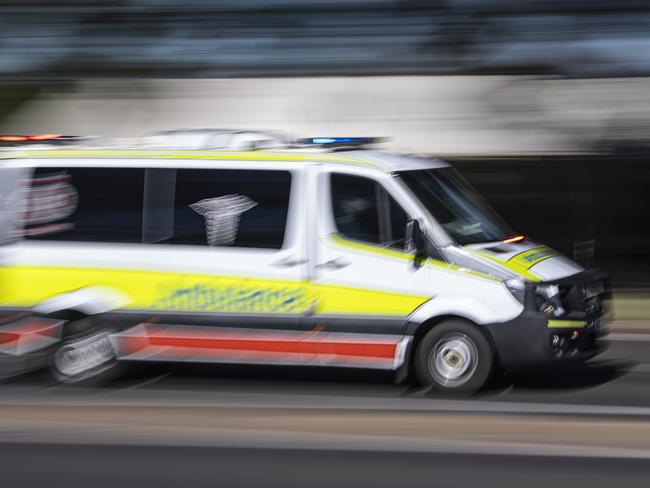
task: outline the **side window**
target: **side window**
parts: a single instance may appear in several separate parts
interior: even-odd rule
[[[379,212],[377,196],[377,186],[375,182],[366,178],[340,174],[332,174],[331,181],[332,204],[336,228],[341,235],[351,239],[377,244],[381,243],[379,227]]]
[[[331,174],[331,189],[332,205],[337,231],[344,237],[369,243],[382,245],[399,249],[404,249],[404,236],[408,215],[399,205],[383,188],[380,184],[368,178],[350,175],[338,174]]]
[[[68,241],[142,243],[142,222],[144,170],[135,168],[37,168],[25,189],[26,193],[20,219],[23,226],[23,235],[30,239]]]
[[[145,201],[145,241],[172,244],[280,249],[283,243],[289,207],[291,173],[284,171],[197,169],[154,169],[147,171],[147,189]]]

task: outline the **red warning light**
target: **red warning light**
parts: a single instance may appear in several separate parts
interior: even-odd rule
[[[0,135],[0,141],[5,142],[14,142],[37,141],[44,141],[62,138],[63,136],[59,134],[39,134],[35,135]]]
[[[25,136],[17,136],[7,135],[5,136],[0,136],[0,141],[9,142],[16,142],[27,141],[29,137]]]
[[[56,139],[62,137],[60,134],[42,134],[38,135],[35,135],[27,136],[28,140],[37,141]]]
[[[512,237],[502,241],[502,242],[506,244],[511,243],[523,241],[525,238],[526,240],[526,236],[521,235],[517,235],[517,236]]]

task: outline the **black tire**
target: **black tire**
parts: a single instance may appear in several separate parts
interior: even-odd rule
[[[490,344],[482,332],[474,325],[459,319],[449,319],[435,326],[423,336],[416,348],[413,365],[416,377],[421,385],[429,386],[441,391],[448,392],[471,393],[478,391],[488,382],[492,374],[494,365],[494,353]]]
[[[88,317],[65,324],[64,330],[64,339],[54,347],[49,356],[48,362],[50,374],[54,381],[58,383],[88,386],[98,386],[112,382],[124,373],[125,366],[116,359],[108,337],[117,330],[106,324],[102,324],[100,319]],[[83,364],[84,359],[78,359],[85,354],[86,363],[85,368]],[[75,352],[77,361],[75,366]]]

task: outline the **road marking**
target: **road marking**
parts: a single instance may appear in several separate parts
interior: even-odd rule
[[[606,340],[607,339],[614,341],[639,341],[646,342],[650,341],[650,334],[644,333],[631,333],[615,332],[610,334],[606,336]]]
[[[644,364],[639,364],[631,368],[630,372],[641,373],[650,373],[650,364]]]
[[[131,390],[149,386],[155,383],[172,375],[172,372],[167,372],[153,378],[124,388],[124,390]]]
[[[178,391],[168,390],[123,390],[102,390],[99,396],[92,396],[85,394],[75,395],[68,391],[57,398],[46,394],[16,395],[12,397],[6,393],[0,399],[0,406],[83,407],[122,407],[219,408],[310,410],[351,411],[439,412],[505,414],[523,414],[617,416],[630,417],[650,417],[650,407],[605,405],[515,402],[468,399],[464,400],[454,400],[430,398],[413,398],[357,397],[258,393],[206,392],[193,392],[182,400],[178,400]]]

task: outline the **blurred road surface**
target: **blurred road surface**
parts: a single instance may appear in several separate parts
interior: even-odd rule
[[[576,487],[647,486],[649,470],[646,462],[636,460],[572,458],[559,460],[554,458],[448,454],[353,452],[252,449],[192,448],[131,446],[89,446],[69,445],[53,447],[46,445],[0,445],[4,480],[19,480],[22,486],[91,486],[97,488],[120,486],[193,487],[216,486],[259,487],[339,487],[343,486],[406,487],[458,486],[546,488],[550,486],[569,486]]]
[[[642,331],[612,334],[612,345],[604,355],[586,365],[531,372],[496,382],[486,391],[472,398],[451,398],[393,383],[389,374],[363,371],[230,366],[145,365],[136,367],[123,379],[105,388],[79,388],[48,385],[41,374],[34,374],[0,385],[0,460],[4,479],[19,481],[25,486],[48,483],[75,484],[77,479],[92,479],[94,487],[136,482],[141,486],[177,486],[182,481],[196,485],[285,486],[348,484],[386,486],[479,482],[483,486],[523,483],[532,486],[548,486],[552,483],[604,486],[620,481],[629,486],[647,486],[650,479],[650,335]]]

